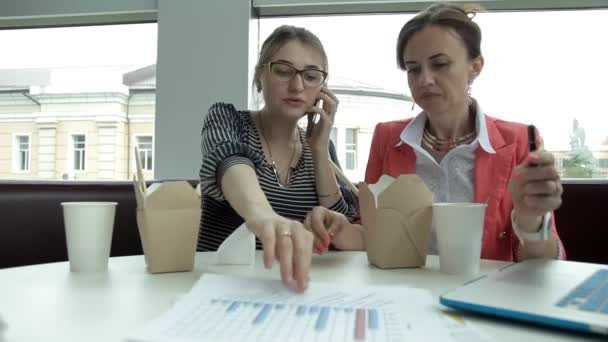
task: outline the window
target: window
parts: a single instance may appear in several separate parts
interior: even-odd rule
[[[72,171],[85,171],[86,161],[86,136],[82,134],[71,135],[71,145],[72,151],[71,155],[72,159]]]
[[[352,128],[348,128],[344,131],[346,132],[345,137],[346,135],[345,144],[345,158],[346,164],[345,166],[347,170],[356,170],[356,161],[357,139],[357,130]]]
[[[30,135],[16,134],[14,141],[14,160],[13,165],[16,172],[30,172]]]
[[[153,171],[153,136],[136,136],[136,145],[138,149],[139,157],[143,171]]]
[[[598,167],[603,168],[608,168],[608,158],[600,158],[602,159],[598,159]]]
[[[608,157],[608,151],[602,148],[602,141],[607,136],[608,118],[602,111],[605,88],[602,80],[608,79],[608,67],[601,63],[585,63],[586,60],[603,61],[608,59],[608,47],[597,43],[597,36],[588,32],[608,32],[608,9],[591,10],[479,12],[474,19],[482,29],[483,37],[481,49],[485,59],[484,69],[472,87],[472,94],[489,115],[506,120],[536,125],[543,137],[545,149],[567,160],[577,160],[579,165],[569,166],[574,172],[567,172],[565,163],[559,165],[565,177],[581,177],[585,174],[600,178],[608,177],[589,156],[599,159]],[[376,123],[415,116],[421,110],[417,106],[411,111],[412,101],[397,100],[397,94],[404,98],[410,95],[405,73],[397,69],[395,58],[396,39],[400,29],[414,14],[382,14],[270,17],[260,19],[258,47],[278,25],[287,24],[305,27],[317,35],[326,49],[329,65],[328,85],[340,100],[336,122],[347,127],[359,127],[358,133],[360,158],[357,162],[357,177],[364,172],[367,161],[367,149]],[[584,129],[584,146],[577,151],[570,145],[572,135],[581,133]],[[340,152],[351,154],[346,164],[354,162],[352,152]],[[574,118],[578,121],[578,128],[573,127]],[[583,83],[586,87],[572,87]],[[363,49],[345,48],[359,46]]]
[[[0,152],[0,178],[13,178],[12,174],[30,172],[29,179],[128,180],[133,159],[132,147],[136,144],[135,136],[153,136],[155,129],[157,23],[139,23],[137,24],[97,25],[0,30],[0,46],[4,47],[0,61],[0,151],[7,151],[6,157]],[[145,162],[145,168],[153,169],[152,157],[150,153]],[[23,42],[38,42],[29,45]]]
[[[334,126],[331,130],[330,135],[330,139],[333,143],[336,150],[337,151],[338,151],[337,128],[335,127]]]

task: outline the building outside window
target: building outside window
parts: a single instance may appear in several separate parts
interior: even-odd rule
[[[338,151],[338,147],[337,132],[337,128],[335,127],[334,126],[331,130],[330,135],[330,139],[333,143],[336,150],[337,151]]]
[[[79,26],[0,30],[0,45],[5,47],[0,62],[0,125],[4,134],[0,134],[0,151],[8,151],[0,154],[0,179],[95,180],[129,180],[134,159],[132,148],[136,143],[135,136],[153,136],[155,129],[155,68],[157,44],[157,23],[133,24]],[[149,152],[144,163],[146,168],[154,168],[153,156]],[[153,179],[153,172],[145,172],[145,179]],[[26,135],[30,138],[17,138],[16,135]],[[38,44],[22,44],[34,41]]]
[[[356,164],[357,158],[356,154],[357,148],[357,130],[353,128],[345,128],[345,168],[348,170],[356,170]]]
[[[20,134],[16,134],[14,141],[14,170],[17,172],[30,172],[30,165],[31,161],[30,156],[30,135]]]
[[[153,154],[154,156],[153,147],[153,136],[136,136],[136,145],[138,149],[139,157],[143,171],[153,171]]]
[[[72,159],[72,171],[85,171],[86,165],[86,136],[83,134],[72,134],[71,137],[71,145],[72,151],[71,155]]]

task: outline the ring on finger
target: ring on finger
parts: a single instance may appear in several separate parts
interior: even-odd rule
[[[279,236],[282,237],[291,237],[292,235],[292,231],[290,230],[286,230],[279,232]]]

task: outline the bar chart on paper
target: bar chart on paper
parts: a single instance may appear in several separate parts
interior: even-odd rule
[[[220,340],[228,335],[231,340],[284,341],[290,340],[313,341],[403,341],[403,336],[400,331],[398,316],[385,308],[364,308],[322,305],[289,304],[241,300],[221,299],[212,299],[199,307],[197,311],[192,313],[192,319],[198,322],[189,330],[182,326],[174,326],[165,333],[170,336],[183,337],[209,338],[211,340]]]
[[[382,296],[372,288],[349,291],[338,291],[330,285],[320,284],[313,286],[304,294],[298,295],[285,289],[276,281],[246,279],[239,289],[232,288],[238,280],[226,281],[225,276],[205,275],[194,288],[169,311],[148,325],[133,341],[336,341],[404,341],[413,336],[420,336],[420,330],[428,332],[428,328],[438,324],[430,324],[429,319],[414,318],[414,311],[408,320],[399,309],[412,303],[401,303],[392,296]],[[421,308],[416,314],[427,314],[434,318],[433,313]],[[421,291],[416,298],[425,297],[423,290],[409,289],[413,291]]]

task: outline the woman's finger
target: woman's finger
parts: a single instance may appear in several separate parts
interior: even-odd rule
[[[547,166],[529,167],[521,172],[521,180],[525,182],[536,181],[554,180],[558,180],[559,176],[558,172],[554,166],[550,165],[551,166]]]
[[[523,195],[544,195],[546,196],[561,195],[561,182],[554,180],[543,180],[541,181],[533,181],[525,183],[523,187]]]
[[[322,109],[327,113],[327,117],[333,122],[337,109],[337,105],[338,105],[335,99],[331,97],[326,93],[320,92],[320,96],[323,100],[323,107]]]
[[[262,244],[263,250],[263,254],[264,266],[267,268],[271,268],[273,263],[275,259],[275,242],[276,244],[274,224],[270,223],[265,223],[261,228],[256,235]]]
[[[312,211],[311,216],[311,220],[312,230],[317,237],[321,240],[323,246],[329,243],[329,237],[325,223],[325,220],[329,214],[328,210],[322,207],[315,207]]]
[[[299,292],[305,291],[308,285],[310,262],[311,257],[310,256],[312,234],[301,227],[299,223],[295,222],[292,224],[293,262],[293,275],[295,279],[296,289]]]
[[[316,124],[325,123],[323,122],[330,123],[332,126],[333,124],[333,118],[329,116],[325,110],[326,109],[324,109],[320,107],[313,107],[313,110],[320,115],[320,118],[318,123]]]
[[[289,224],[285,223],[277,224],[276,235],[276,252],[277,258],[280,264],[280,271],[282,282],[286,287],[294,289],[295,285],[293,275],[293,247],[292,243],[293,233]]]
[[[336,235],[337,235],[342,228],[344,224],[345,223],[341,221],[343,220],[336,220],[332,220],[332,221],[330,225],[327,230],[330,240]]]
[[[326,95],[334,102],[338,105],[339,101],[337,97],[333,92],[332,90],[325,86],[324,85],[321,89],[321,92]]]
[[[549,211],[555,210],[561,206],[562,201],[561,196],[552,196],[532,195],[528,195],[523,198],[524,202],[526,206],[526,211],[533,212],[538,215],[541,215]]]
[[[315,231],[313,227],[311,222],[312,212],[309,212],[306,216],[306,217],[303,223],[304,227],[306,230],[311,232],[313,236],[313,246],[312,246],[314,254],[321,254],[323,244],[322,239]]]

